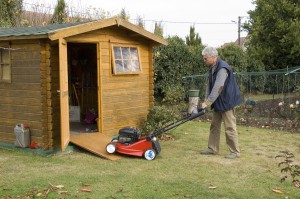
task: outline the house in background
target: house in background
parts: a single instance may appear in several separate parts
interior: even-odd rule
[[[149,110],[154,104],[154,92],[152,58],[152,47],[159,45],[166,45],[167,43],[164,39],[124,20],[115,17],[98,21],[51,25],[40,27],[18,28],[0,29],[0,130],[0,142],[13,144],[15,140],[14,128],[17,123],[26,123],[30,127],[31,141],[35,141],[44,149],[51,149],[60,146],[63,151],[70,141],[93,152],[106,146],[99,146],[111,140],[109,136],[117,134],[119,129],[125,126],[138,126],[145,120]]]
[[[225,43],[220,47],[222,48],[228,45],[232,45],[232,44],[240,46],[243,50],[246,50],[246,47],[247,37],[242,37],[238,38],[235,42],[231,42]]]

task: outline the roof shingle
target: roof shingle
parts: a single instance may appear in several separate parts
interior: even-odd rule
[[[50,33],[57,30],[75,26],[91,22],[89,21],[87,22],[79,22],[71,23],[59,24],[55,24],[44,26],[27,27],[11,28],[0,28],[0,37],[19,36],[41,35],[49,34]]]

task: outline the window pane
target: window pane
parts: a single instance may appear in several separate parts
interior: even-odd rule
[[[2,54],[3,62],[4,63],[9,63],[9,51],[8,50],[4,50]]]
[[[0,63],[3,63],[3,59],[4,49],[1,49],[0,47]]]
[[[115,59],[122,59],[121,54],[121,47],[114,47],[114,53]]]
[[[130,49],[131,55],[131,59],[136,60],[138,60],[138,55],[137,48],[132,48]]]
[[[139,61],[137,60],[132,60],[131,64],[132,64],[133,71],[140,71]]]
[[[123,72],[122,60],[116,60],[115,62],[116,72]]]
[[[0,63],[9,63],[9,51],[4,49],[0,49],[1,51],[0,52],[0,56],[1,58]]]
[[[127,47],[122,47],[122,51],[123,59],[130,59],[130,54],[129,50],[131,50]]]
[[[124,60],[124,72],[128,72],[132,71],[130,60]]]
[[[10,66],[8,65],[2,65],[2,80],[10,80],[11,78],[10,70]]]

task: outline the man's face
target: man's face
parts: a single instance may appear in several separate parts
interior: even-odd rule
[[[212,67],[213,65],[214,67],[215,61],[215,57],[209,56],[203,56],[203,59],[204,61],[207,65]]]

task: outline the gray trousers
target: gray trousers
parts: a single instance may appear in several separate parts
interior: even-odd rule
[[[210,129],[210,133],[209,137],[208,148],[212,150],[216,153],[219,153],[220,138],[222,121],[224,123],[226,139],[226,142],[228,146],[231,153],[241,154],[240,153],[240,151],[238,141],[238,135],[236,125],[236,120],[235,111],[236,110],[232,109],[225,112],[214,112],[213,115],[211,124]]]

